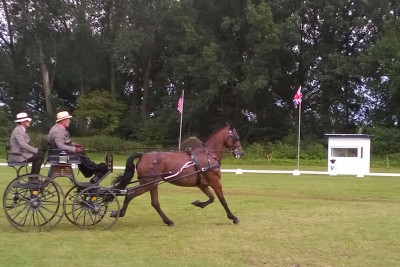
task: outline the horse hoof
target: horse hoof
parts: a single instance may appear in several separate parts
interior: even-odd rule
[[[197,201],[192,202],[193,205],[197,207],[203,208],[207,206],[209,204],[207,203],[198,201],[200,200],[195,200]]]
[[[119,215],[118,215],[118,211],[112,211],[110,215],[110,217],[115,218],[118,216],[118,217],[124,217],[124,214],[123,213],[119,213]]]
[[[234,224],[239,224],[240,223],[240,219],[238,218],[234,218],[233,221]]]
[[[175,223],[171,222],[166,225],[169,227],[173,227],[175,225],[173,224]]]
[[[193,204],[195,206],[200,207],[200,201],[198,200],[193,201],[191,204]]]

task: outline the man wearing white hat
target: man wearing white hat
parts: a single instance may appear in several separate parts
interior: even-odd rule
[[[21,112],[16,115],[16,119],[13,121],[17,123],[17,125],[13,131],[10,140],[10,149],[9,160],[12,162],[32,162],[31,174],[39,174],[42,165],[44,160],[44,154],[42,150],[29,145],[30,139],[26,131],[30,126],[31,118],[25,112]]]
[[[70,124],[70,119],[72,117],[66,110],[61,112],[57,113],[56,122],[54,126],[50,130],[46,141],[51,144],[50,148],[54,148],[64,150],[67,152],[78,153],[78,154],[82,152],[81,146],[76,144],[71,141],[69,134],[67,130]]]
[[[85,177],[89,177],[95,175],[90,182],[96,183],[108,170],[107,164],[103,163],[97,164],[90,160],[90,158],[86,155],[84,150],[81,145],[75,143],[70,139],[70,135],[67,129],[70,124],[70,119],[73,117],[66,111],[62,111],[57,113],[55,125],[50,129],[47,139],[47,141],[50,147],[50,154],[52,149],[64,150],[65,152],[77,154],[81,162],[82,163],[78,165],[79,169]]]

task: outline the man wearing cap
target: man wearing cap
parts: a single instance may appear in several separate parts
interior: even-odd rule
[[[31,174],[39,174],[42,165],[44,161],[44,154],[42,150],[29,145],[30,139],[26,132],[30,125],[31,119],[25,112],[21,112],[16,115],[16,119],[14,120],[17,124],[11,135],[10,142],[10,148],[9,161],[14,162],[32,162]]]
[[[103,177],[108,170],[107,164],[103,163],[97,164],[90,160],[90,158],[86,155],[84,150],[80,145],[75,143],[71,141],[69,132],[67,130],[70,124],[70,119],[73,117],[66,111],[62,111],[57,113],[55,125],[50,129],[47,139],[50,149],[56,149],[63,150],[68,153],[72,153],[77,154],[81,162],[82,163],[78,165],[79,169],[85,177],[89,177],[95,175],[91,180],[92,183],[96,183],[101,177]]]

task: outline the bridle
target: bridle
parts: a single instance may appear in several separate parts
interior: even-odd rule
[[[238,149],[240,146],[241,148],[240,142],[239,144],[240,138],[238,134],[237,134],[236,130],[229,130],[229,135],[232,139],[232,143],[233,145],[229,147],[228,148],[233,155],[237,158],[240,158],[241,155]]]

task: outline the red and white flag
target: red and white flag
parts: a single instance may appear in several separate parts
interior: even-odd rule
[[[302,97],[301,86],[299,86],[297,91],[293,99],[293,103],[295,108],[297,108],[297,107],[302,101]]]
[[[183,110],[184,100],[184,95],[182,91],[182,94],[178,101],[177,108],[177,109],[182,115]]]

